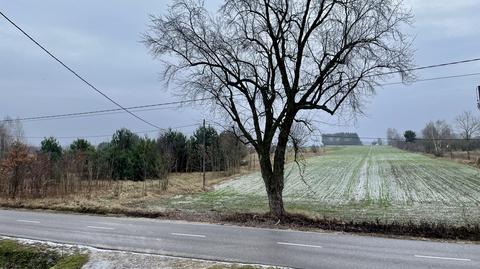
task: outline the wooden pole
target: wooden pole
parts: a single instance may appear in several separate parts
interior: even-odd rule
[[[206,190],[206,131],[205,118],[203,121],[203,158],[202,164],[203,182],[203,189]]]
[[[477,91],[478,89],[477,94],[477,104],[479,111],[480,109],[480,86],[478,86]]]

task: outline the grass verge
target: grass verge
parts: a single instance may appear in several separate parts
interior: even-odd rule
[[[88,260],[88,256],[84,254],[62,254],[44,247],[38,246],[21,244],[11,240],[0,240],[0,268],[5,269],[81,269]]]
[[[132,210],[117,208],[97,208],[93,209],[89,208],[62,208],[58,207],[53,210],[61,212],[68,212],[88,214],[151,218],[171,220],[177,220],[197,222],[238,225],[241,226],[280,229],[290,229],[308,231],[329,231],[389,236],[396,237],[407,237],[462,241],[480,242],[480,223],[464,225],[465,226],[453,226],[447,223],[437,222],[435,223],[422,221],[420,222],[403,222],[393,221],[389,222],[371,221],[345,221],[333,218],[318,218],[306,216],[302,214],[290,214],[281,222],[267,213],[248,213],[206,212],[168,211],[158,212],[136,210]],[[17,207],[15,208],[42,210],[52,210],[51,208],[33,208],[26,206]]]

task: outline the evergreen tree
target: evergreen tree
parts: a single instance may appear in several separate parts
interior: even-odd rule
[[[53,137],[47,137],[49,138],[44,138],[41,142],[41,152],[48,155],[51,160],[56,161],[60,160],[62,156],[62,148],[59,143],[57,139]]]

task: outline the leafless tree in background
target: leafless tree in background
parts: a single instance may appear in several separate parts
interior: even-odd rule
[[[9,134],[8,129],[2,124],[0,124],[0,159],[3,158],[7,151],[11,142],[11,138]]]
[[[0,121],[0,157],[1,159],[15,142],[23,142],[24,138],[24,133],[22,123],[18,120],[14,120],[7,116],[4,120]]]
[[[394,128],[388,128],[387,131],[387,144],[391,146],[397,147],[398,145],[401,141],[402,140],[400,135],[398,131]]]
[[[466,140],[466,146],[467,156],[468,160],[470,160],[470,156],[471,140],[474,136],[480,133],[480,120],[479,118],[474,116],[472,112],[464,112],[464,113],[457,117],[456,119],[456,123],[457,127],[460,131],[460,135]]]
[[[452,128],[445,120],[439,120],[434,122],[429,122],[422,131],[422,135],[424,139],[427,139],[425,143],[427,148],[426,151],[430,153],[434,153],[437,156],[443,156],[444,152],[448,145],[448,142],[455,137],[454,132]]]
[[[400,73],[404,79],[409,75],[407,70],[411,67],[412,55],[409,41],[401,30],[411,23],[412,15],[404,8],[400,0],[226,0],[216,15],[208,12],[202,1],[188,0],[176,0],[166,15],[152,18],[152,25],[144,40],[153,55],[165,64],[165,79],[178,81],[186,93],[197,97],[212,97],[214,104],[222,108],[237,126],[243,136],[255,149],[259,157],[262,175],[268,196],[271,213],[280,219],[284,219],[285,214],[283,201],[285,154],[293,123],[303,123],[306,111],[319,110],[333,115],[344,109],[357,112],[361,109],[361,102],[364,96],[371,94],[380,79],[385,78],[385,73]],[[269,155],[273,148],[274,154],[273,161]]]

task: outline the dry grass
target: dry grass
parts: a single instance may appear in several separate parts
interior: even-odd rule
[[[162,204],[162,201],[180,195],[185,195],[196,194],[204,192],[202,173],[173,173],[169,177],[167,190],[162,189],[161,181],[157,180],[148,180],[143,182],[125,181],[112,181],[110,182],[102,181],[97,184],[101,185],[110,184],[110,188],[100,188],[88,194],[82,193],[67,195],[63,197],[47,198],[22,198],[12,199],[0,197],[0,206],[7,207],[39,209],[48,209],[66,211],[97,213],[117,213],[138,211],[140,215],[145,212],[145,205],[152,204]],[[242,170],[238,174],[230,175],[223,172],[206,172],[207,186],[207,190],[211,189],[214,185],[241,175],[249,173],[247,170]]]
[[[454,160],[460,162],[464,164],[473,165],[477,165],[477,160],[480,159],[480,151],[477,150],[475,151],[470,152],[470,160],[468,160],[468,156],[466,152],[462,151],[457,152],[453,152],[452,154],[447,153],[445,154],[445,158],[449,158],[453,157]]]
[[[83,192],[50,198],[19,198],[13,199],[0,197],[0,206],[7,207],[39,209],[47,209],[91,213],[125,213],[132,216],[136,212],[140,215],[148,215],[150,211],[155,211],[155,214],[161,214],[163,210],[176,210],[171,205],[170,200],[175,197],[186,195],[204,194],[202,172],[194,172],[192,173],[173,173],[168,176],[168,187],[165,191],[162,187],[162,181],[158,180],[149,180],[137,182],[131,181],[93,181],[91,185],[95,186],[91,192]],[[206,178],[207,183],[206,190],[212,190],[215,185],[259,170],[258,157],[247,157],[253,164],[243,167],[234,174],[223,172],[206,172]],[[304,152],[303,157],[308,158],[319,155],[328,154],[337,150],[336,148],[329,148],[325,150],[323,148],[317,153],[309,151]],[[287,162],[292,162],[294,154],[291,150],[287,153]]]
[[[443,157],[438,157],[432,154],[424,153],[419,153],[422,155],[435,159],[440,159],[444,160],[458,163],[478,168],[480,168],[480,150],[470,151],[470,160],[468,159],[467,154],[467,153],[463,151],[445,152]]]
[[[42,209],[77,212],[84,213],[113,214],[123,214],[133,216],[163,216],[171,211],[177,212],[176,208],[172,207],[171,200],[177,197],[193,195],[200,195],[206,192],[203,188],[203,180],[201,171],[193,173],[173,173],[169,175],[167,191],[162,189],[162,181],[156,180],[148,180],[143,182],[125,181],[95,181],[91,184],[98,187],[93,189],[90,193],[86,192],[82,192],[68,195],[46,198],[20,198],[12,199],[4,197],[0,197],[0,206],[16,208]],[[243,175],[249,174],[259,169],[259,164],[241,167],[239,171],[234,175],[224,172],[206,172],[207,187],[207,191],[213,189],[213,186]],[[307,152],[304,157],[316,156],[318,153]],[[290,162],[293,158],[293,151],[287,155]],[[333,150],[327,150],[328,153]],[[320,154],[324,154],[323,150]]]

